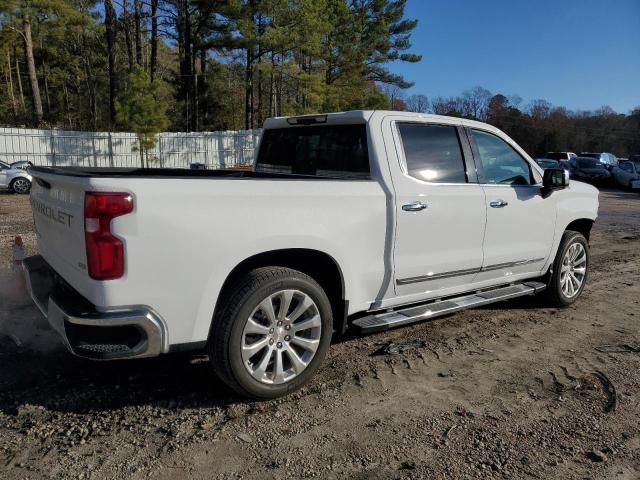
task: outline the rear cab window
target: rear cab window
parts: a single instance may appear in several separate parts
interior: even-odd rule
[[[596,168],[599,166],[599,162],[595,159],[589,158],[582,158],[578,160],[578,167],[581,168]]]
[[[268,129],[264,131],[255,166],[257,172],[289,174],[338,179],[370,179],[370,168],[367,141],[367,130],[365,124],[351,124],[345,125],[298,126],[285,128]]]

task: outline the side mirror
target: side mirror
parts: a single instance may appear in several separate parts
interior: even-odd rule
[[[543,173],[543,182],[542,193],[545,198],[551,194],[555,190],[560,190],[569,186],[569,171],[562,169],[546,169]]]

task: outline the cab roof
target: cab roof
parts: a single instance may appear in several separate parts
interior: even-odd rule
[[[325,113],[306,115],[282,117],[275,117],[266,119],[264,123],[264,128],[268,129],[327,124],[335,125],[359,123],[368,123],[374,115],[383,118],[387,116],[392,116],[398,119],[403,119],[407,121],[418,121],[428,123],[440,123],[461,125],[469,127],[478,127],[488,130],[498,131],[498,129],[489,124],[477,121],[457,117],[420,113],[400,111],[378,110],[354,110],[343,112]]]

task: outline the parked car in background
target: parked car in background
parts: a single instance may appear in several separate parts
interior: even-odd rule
[[[560,168],[566,170],[571,177],[571,169],[572,171],[570,160],[558,160],[543,158],[538,158],[534,160],[541,168],[545,169],[558,169]]]
[[[11,168],[16,168],[20,169],[25,170],[29,167],[33,167],[33,163],[29,161],[15,161],[17,162],[13,162],[10,164]]]
[[[535,160],[536,162],[540,167],[544,169],[555,168],[562,168],[561,163],[557,160],[545,158],[536,158]]]
[[[31,188],[32,180],[31,176],[25,169],[14,167],[4,162],[0,162],[0,189],[7,189],[15,193],[22,194],[28,194]]]
[[[574,153],[572,152],[547,152],[544,157],[546,159],[550,159],[560,161],[568,161],[578,156]]]
[[[570,162],[571,166],[570,175],[571,178],[593,184],[602,186],[610,182],[611,178],[611,173],[606,167],[596,159],[591,157],[575,157]]]
[[[611,173],[617,185],[627,188],[640,189],[640,156],[636,156],[637,160],[631,161],[632,160],[622,161],[616,166],[612,168]]]
[[[596,159],[600,163],[605,166],[609,168],[612,166],[617,165],[617,160],[616,156],[611,153],[594,153],[584,152],[580,154],[580,157],[588,157]]]

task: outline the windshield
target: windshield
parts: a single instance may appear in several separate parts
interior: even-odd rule
[[[270,129],[264,131],[256,163],[255,171],[260,172],[294,174],[333,178],[367,179],[370,175],[366,128],[366,124],[355,124],[351,125],[333,125],[311,126]]]
[[[601,166],[599,162],[597,160],[590,158],[581,158],[579,159],[578,160],[578,167],[581,168],[597,168]]]
[[[0,161],[0,168],[4,169],[8,169],[11,168],[9,164],[5,163]]]

